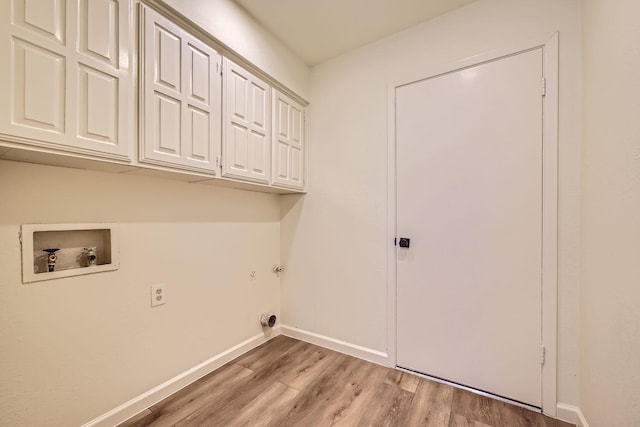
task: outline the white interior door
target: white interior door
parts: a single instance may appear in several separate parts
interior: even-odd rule
[[[399,366],[541,408],[542,171],[543,53],[540,48],[412,83],[396,89],[397,211],[397,236],[410,238],[410,248],[397,248],[397,362]]]

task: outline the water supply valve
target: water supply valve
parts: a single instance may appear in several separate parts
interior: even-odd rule
[[[97,264],[97,258],[96,247],[85,247],[84,250],[84,254],[86,258],[87,262],[87,266],[96,266]]]
[[[42,250],[47,253],[47,262],[48,272],[53,272],[55,269],[55,265],[58,258],[56,254],[55,253],[60,250],[58,249],[60,248],[48,248]]]

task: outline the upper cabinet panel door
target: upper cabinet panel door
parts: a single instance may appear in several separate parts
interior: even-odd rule
[[[142,143],[141,158],[143,162],[217,175],[220,154],[221,122],[221,57],[216,51],[152,9],[142,6],[141,11],[141,34],[143,38],[141,57],[142,76],[141,107]]]
[[[274,89],[273,94],[273,164],[272,185],[296,189],[304,189],[305,160],[304,145],[304,137],[305,109],[291,98]]]
[[[117,68],[119,49],[119,24],[120,18],[119,13],[121,6],[117,0],[79,0],[79,7],[80,24],[79,39],[80,52],[92,56],[98,60],[110,65]]]
[[[264,183],[270,183],[271,165],[271,88],[264,82],[225,57],[224,61],[223,88],[224,109],[223,114],[223,176]]]
[[[58,44],[64,45],[66,38],[66,0],[5,0],[5,3],[9,4],[13,3],[13,18],[12,23],[17,26],[22,28],[27,31]],[[9,17],[9,11],[5,16]]]
[[[23,144],[121,160],[129,160],[129,142],[133,140],[134,78],[131,62],[134,41],[130,18],[133,6],[133,0],[7,0],[0,3],[0,53],[6,60],[0,67],[0,95],[7,101],[0,106],[0,132],[4,139]]]

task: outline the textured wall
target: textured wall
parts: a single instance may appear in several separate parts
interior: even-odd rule
[[[155,178],[118,175],[4,161],[0,162],[0,426],[70,426],[84,423],[243,341],[261,332],[258,316],[268,309],[279,313],[280,301],[279,280],[270,270],[278,262],[280,246],[279,203],[277,196],[197,185]],[[18,233],[22,223],[82,223],[86,222],[116,222],[119,230],[120,269],[116,271],[27,284],[21,284],[21,255]],[[168,299],[166,305],[150,308],[150,285],[166,283]],[[257,270],[256,280],[250,280],[250,270]],[[45,192],[45,184],[55,190]]]
[[[636,0],[585,0],[584,5],[584,145],[583,250],[581,300],[581,381],[580,406],[591,426],[636,426],[640,421],[640,311],[637,306],[640,299],[640,23],[640,3]]]

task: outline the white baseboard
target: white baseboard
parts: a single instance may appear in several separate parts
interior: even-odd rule
[[[577,427],[590,427],[579,407],[561,403],[557,403],[557,412],[556,417],[561,420],[571,423],[576,424]]]
[[[111,427],[121,423],[206,375],[234,359],[280,334],[279,327],[275,327],[267,334],[261,333],[203,362],[144,393],[130,400],[81,426],[83,427]]]
[[[307,342],[339,352],[385,366],[389,366],[389,358],[387,353],[382,352],[321,335],[289,326],[280,325],[281,334]]]

